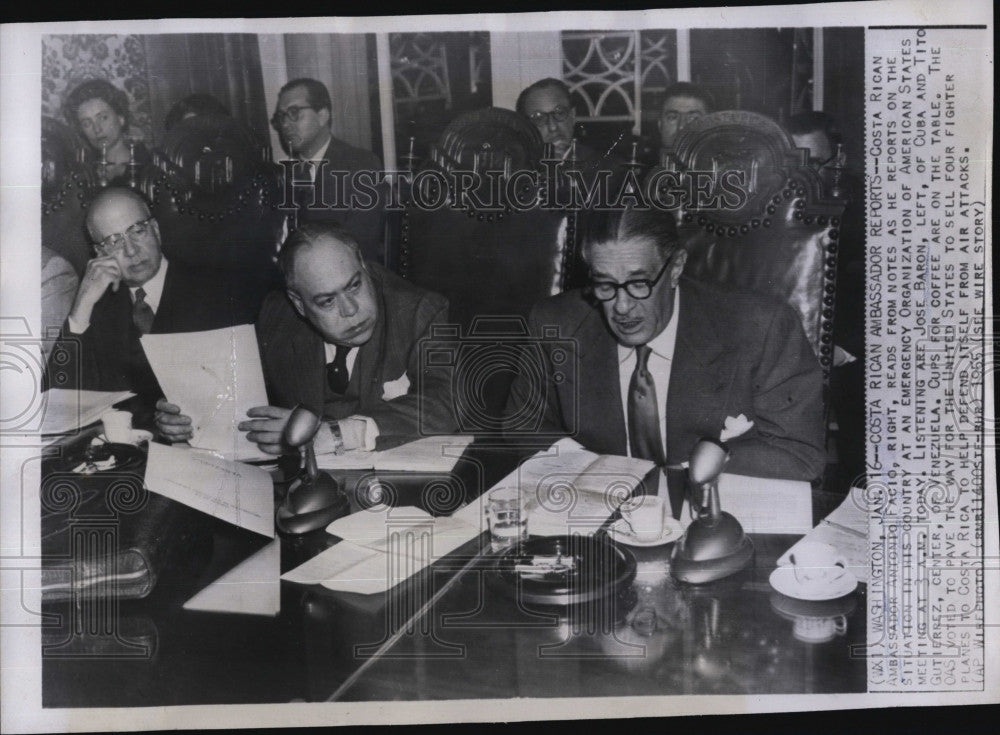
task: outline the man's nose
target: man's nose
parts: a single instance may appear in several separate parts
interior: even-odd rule
[[[339,301],[339,312],[342,318],[348,318],[354,316],[358,310],[358,305],[356,300],[350,295],[344,295]]]
[[[634,300],[623,287],[617,291],[613,304],[614,313],[625,315],[634,307]]]
[[[559,125],[551,114],[546,117],[546,129],[553,133],[558,132],[559,128]]]

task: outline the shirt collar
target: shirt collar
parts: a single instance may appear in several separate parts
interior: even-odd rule
[[[661,358],[670,361],[673,357],[677,334],[677,327],[679,319],[679,288],[675,287],[673,299],[673,308],[670,321],[666,327],[656,336],[648,344],[652,352]],[[619,362],[622,363],[634,353],[634,348],[624,346],[619,344],[618,348]]]
[[[328,137],[326,143],[318,150],[316,154],[308,159],[300,159],[304,161],[307,160],[316,164],[323,160],[332,140],[332,133]]]
[[[135,302],[137,289],[141,287],[144,291],[145,295],[144,300],[152,309],[154,313],[157,311],[162,296],[168,264],[167,258],[161,256],[160,266],[156,274],[150,279],[139,286],[129,288],[130,293],[133,303]]]

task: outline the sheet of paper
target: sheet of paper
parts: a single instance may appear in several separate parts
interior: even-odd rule
[[[184,609],[196,611],[246,614],[274,616],[280,612],[280,542],[276,539],[271,542],[193,596],[183,605]]]
[[[584,449],[572,439],[563,439],[526,460],[514,471],[497,483],[494,487],[517,486],[527,497],[528,515],[528,533],[534,535],[560,535],[572,532],[590,535],[596,532],[624,500],[628,498],[642,479],[654,466],[652,462],[623,456],[599,455]],[[488,492],[469,505],[478,505],[480,514],[485,513],[485,502]],[[471,522],[477,511],[463,509],[457,514]]]
[[[364,594],[370,594],[389,590],[479,535],[480,529],[456,517],[434,517],[415,507],[382,507],[358,512],[339,519],[327,527],[327,531],[344,540],[284,575],[282,579],[304,584],[320,584],[332,590]]]
[[[452,470],[462,454],[474,438],[470,435],[444,435],[426,437],[387,450],[370,452],[354,450],[338,455],[334,454],[317,455],[317,463],[321,469],[334,470],[355,470],[448,472]]]
[[[111,392],[53,388],[42,394],[44,405],[40,434],[60,434],[74,432],[99,420],[102,414],[118,403],[134,396],[133,392],[125,391]]]
[[[274,538],[274,509],[272,477],[269,473],[257,467],[227,460],[208,453],[185,447],[175,447],[150,443],[144,485],[150,490],[224,521],[269,537]]]
[[[719,497],[722,510],[734,515],[747,533],[776,534],[806,534],[812,529],[812,499],[810,483],[803,481],[772,479],[725,473],[719,477]],[[685,499],[681,513],[680,522],[686,527],[691,521],[689,500]]]
[[[799,544],[806,540],[830,544],[834,547],[845,557],[849,568],[859,580],[868,582],[870,577],[868,532],[869,520],[865,511],[858,505],[856,493],[862,493],[862,490],[852,490],[837,508],[780,557],[777,563],[782,566],[790,563],[789,556]]]
[[[191,418],[194,434],[190,444],[195,447],[220,453],[223,457],[240,460],[268,458],[236,428],[250,408],[268,404],[255,330],[251,324],[209,331],[169,334],[146,334],[141,339],[143,348],[167,400],[181,407],[182,412]]]

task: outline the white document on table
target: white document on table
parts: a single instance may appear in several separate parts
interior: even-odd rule
[[[167,400],[176,405],[192,420],[193,437],[190,441],[191,446],[216,452],[229,459],[243,460],[269,458],[237,428],[251,407],[268,405],[255,330],[251,324],[209,331],[167,334],[148,334],[140,337],[143,349]]]
[[[868,536],[869,526],[869,519],[866,511],[860,505],[857,498],[863,496],[864,490],[852,489],[840,506],[831,513],[779,558],[777,564],[783,567],[790,563],[789,556],[799,544],[806,540],[829,544],[845,557],[848,568],[858,580],[866,582],[870,579],[869,546]]]
[[[280,612],[280,541],[275,539],[197,593],[183,605],[183,609],[196,611],[274,616]]]
[[[381,451],[351,450],[338,455],[332,453],[317,455],[317,462],[320,469],[337,470],[402,471],[447,473],[451,471],[474,437],[470,435],[442,435],[425,437],[393,448]]]
[[[150,442],[144,482],[149,490],[234,525],[274,538],[274,506],[272,477],[268,472],[257,467],[224,459],[209,453],[185,447],[174,447]]]
[[[114,405],[135,395],[135,393],[127,391],[110,392],[52,388],[42,394],[43,406],[42,424],[40,430],[41,434],[59,434],[75,432],[88,425],[100,420],[102,413],[112,409]]]
[[[364,594],[383,592],[406,580],[479,535],[480,529],[454,517],[433,517],[416,507],[391,507],[381,506],[342,517],[327,527],[327,532],[344,540],[282,576],[285,580],[305,584],[321,584],[331,590]]]
[[[566,438],[528,458],[515,470],[498,482],[491,490],[502,487],[518,487],[525,498],[528,511],[528,535],[564,535],[570,533],[593,535],[615,511],[619,505],[631,496],[635,489],[654,466],[650,461],[622,456],[600,455],[585,449],[572,439]],[[485,529],[485,509],[488,491],[456,514],[470,523],[477,522]]]
[[[812,494],[810,482],[763,478],[727,473],[723,473],[719,479],[719,495],[721,509],[735,516],[746,533],[775,534],[806,534],[812,527]],[[681,513],[680,522],[686,527],[691,520],[689,499],[685,498]]]

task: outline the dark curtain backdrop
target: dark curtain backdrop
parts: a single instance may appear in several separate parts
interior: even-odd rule
[[[202,93],[214,95],[227,107],[235,118],[247,126],[261,145],[268,144],[268,114],[264,91],[258,40],[255,34],[165,34],[145,36],[153,135],[156,141],[162,141],[164,117],[175,102],[192,93]]]

